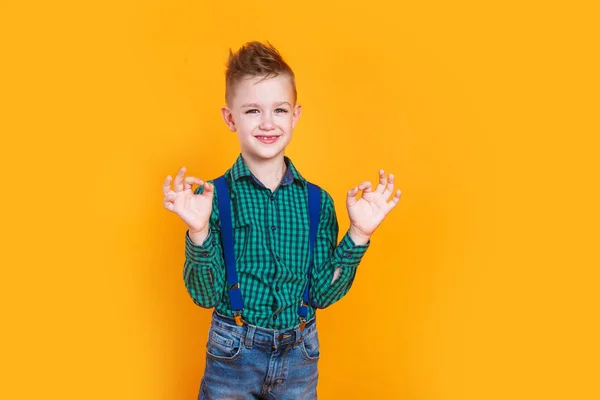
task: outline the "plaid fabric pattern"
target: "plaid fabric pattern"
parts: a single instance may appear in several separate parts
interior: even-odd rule
[[[307,273],[309,265],[309,225],[307,183],[294,166],[290,158],[284,155],[287,170],[278,188],[273,192],[262,184],[250,171],[240,153],[233,166],[224,173],[230,190],[232,219],[237,272],[244,304],[243,319],[249,323],[271,329],[288,329],[298,324],[298,310],[307,280]],[[350,290],[359,264],[370,243],[356,245],[347,231],[339,244],[337,240],[339,228],[333,201],[329,194],[321,187],[321,216],[313,254],[315,263],[312,270],[310,292],[319,307],[325,308],[339,300]],[[205,308],[215,307],[218,312],[232,317],[226,278],[226,272],[220,233],[218,199],[215,189],[208,236],[201,246],[192,242],[187,230],[185,236],[185,258],[183,276],[186,288],[195,304]],[[334,271],[340,265],[341,270],[338,278],[332,283]],[[307,321],[314,316],[315,309],[309,305]],[[194,192],[199,195],[205,189],[200,186]]]

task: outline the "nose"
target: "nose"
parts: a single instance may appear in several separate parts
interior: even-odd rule
[[[263,113],[261,121],[260,126],[259,126],[261,130],[268,131],[275,129],[275,126],[273,122],[272,117],[269,113]]]

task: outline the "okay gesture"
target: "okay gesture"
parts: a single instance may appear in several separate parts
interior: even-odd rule
[[[365,237],[370,237],[375,230],[381,223],[385,217],[398,203],[400,199],[401,191],[397,190],[392,200],[388,202],[389,197],[392,195],[394,188],[394,178],[393,174],[389,174],[389,180],[387,179],[383,169],[379,171],[379,183],[373,192],[370,181],[365,181],[348,191],[346,203],[350,221],[350,230],[357,235]],[[355,197],[360,190],[363,190],[362,196],[357,200]]]

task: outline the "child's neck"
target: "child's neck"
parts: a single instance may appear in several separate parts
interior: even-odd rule
[[[247,166],[256,178],[264,185],[274,192],[280,184],[282,179],[286,172],[287,168],[284,159],[283,154],[277,156],[271,159],[255,159],[247,155],[241,154]]]

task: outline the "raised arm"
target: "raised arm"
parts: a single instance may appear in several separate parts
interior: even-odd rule
[[[319,308],[326,308],[341,299],[350,289],[356,274],[357,268],[363,256],[370,244],[370,240],[362,245],[356,245],[348,230],[339,243],[337,242],[339,227],[333,200],[329,194],[321,187],[321,216],[314,251],[314,264],[311,275],[311,287],[310,291],[314,305]]]
[[[171,187],[171,175],[167,176],[163,184],[164,208],[176,214],[185,222],[188,227],[185,238],[185,259],[183,273],[185,285],[195,304],[207,308],[213,307],[220,301],[223,290],[225,279],[224,262],[220,238],[220,227],[218,221],[217,197],[213,182],[209,181],[205,182],[197,177],[185,177],[185,167],[181,167],[175,178],[173,191]],[[192,192],[192,184],[199,184],[196,190]]]
[[[214,191],[213,206],[209,222],[208,234],[204,239],[195,237],[193,232],[186,231],[185,242],[185,257],[183,273],[184,281],[187,290],[196,305],[206,308],[212,308],[220,302],[226,281],[225,268],[220,231],[219,218],[217,203],[217,195]],[[194,191],[198,194],[202,194],[204,189],[201,185]]]
[[[350,289],[355,277],[357,268],[363,256],[370,244],[370,237],[390,211],[398,204],[401,194],[400,190],[394,191],[394,178],[392,173],[387,179],[383,168],[379,172],[379,179],[378,186],[373,190],[369,181],[364,181],[347,192],[346,204],[350,221],[350,227],[338,245],[337,238],[339,229],[332,197],[322,188],[321,218],[315,248],[314,258],[315,262],[311,283],[311,292],[315,305],[320,308],[324,308],[334,303],[343,297]],[[360,198],[355,197],[360,190],[364,190]],[[394,193],[391,202],[387,200]]]

